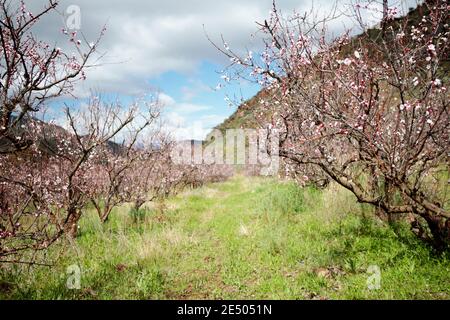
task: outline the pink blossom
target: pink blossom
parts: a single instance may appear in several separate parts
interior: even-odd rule
[[[441,80],[437,78],[438,79],[435,79],[432,83],[434,86],[439,87],[442,85],[442,81]]]

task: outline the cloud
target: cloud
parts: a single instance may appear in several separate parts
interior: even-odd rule
[[[212,107],[210,106],[198,104],[183,102],[177,102],[175,99],[168,95],[164,93],[160,93],[158,96],[158,99],[161,105],[167,110],[173,111],[182,114],[190,114],[202,111],[210,110]]]
[[[210,131],[210,128],[204,126],[202,122],[198,120],[196,121],[188,121],[187,117],[180,114],[176,112],[168,112],[164,117],[165,121],[165,125],[163,126],[163,130],[171,134],[172,138],[178,141],[187,140],[203,140]]]
[[[250,44],[250,35],[256,31],[255,21],[259,21],[268,16],[272,4],[271,0],[264,1],[256,0],[240,1],[236,0],[220,1],[197,0],[183,1],[176,0],[154,1],[129,0],[125,1],[95,0],[61,0],[59,10],[62,14],[71,5],[79,6],[81,14],[81,32],[90,41],[94,41],[103,26],[107,24],[107,30],[99,48],[105,55],[101,62],[101,66],[88,70],[88,80],[80,86],[79,93],[88,91],[91,87],[102,91],[134,95],[148,90],[149,85],[148,80],[168,71],[174,71],[188,75],[193,75],[202,61],[211,61],[217,63],[225,63],[225,60],[208,41],[204,33],[204,27],[214,40],[219,41],[221,33],[236,48],[242,50]],[[60,16],[55,14],[41,20],[34,32],[40,37],[63,48],[67,46],[67,40],[63,38],[60,31],[65,20]],[[291,9],[309,5],[309,1],[284,0],[279,2],[282,8]],[[44,2],[27,0],[26,5],[34,12],[43,7]],[[197,93],[186,90],[185,99],[189,100]]]
[[[210,114],[197,117],[193,119],[188,115],[173,111],[163,114],[164,123],[163,127],[165,131],[171,133],[172,137],[177,140],[204,140],[214,127],[221,123],[226,117],[225,115]]]
[[[219,42],[222,34],[237,52],[260,45],[260,40],[251,37],[257,29],[255,22],[262,21],[269,16],[273,0],[229,0],[225,1],[193,0],[186,1],[172,0],[159,1],[155,0],[144,1],[140,0],[115,1],[107,0],[61,0],[58,10],[63,14],[69,6],[77,5],[81,10],[81,33],[90,41],[94,41],[105,23],[108,28],[98,50],[106,54],[100,62],[100,66],[87,71],[88,80],[79,86],[76,93],[86,95],[91,88],[105,92],[113,92],[118,94],[135,95],[148,91],[150,79],[169,71],[173,71],[192,76],[204,60],[225,65],[226,60],[208,41],[204,33],[205,29],[214,41]],[[67,18],[55,14],[41,20],[34,31],[37,36],[63,48],[67,46],[67,39],[62,37],[61,30]],[[294,9],[300,12],[310,9],[312,2],[316,9],[326,13],[332,8],[332,0],[278,0],[279,9],[285,14],[291,13]],[[189,101],[199,93],[199,88],[195,86],[184,88],[184,100]],[[43,6],[46,2],[26,0],[27,5],[33,13]],[[337,32],[343,29],[344,18],[332,24],[333,31]]]
[[[272,6],[272,0],[229,0],[225,1],[193,0],[186,1],[172,0],[129,0],[125,1],[97,0],[61,0],[58,9],[63,15],[69,6],[79,6],[81,15],[81,32],[88,42],[94,41],[105,24],[107,29],[98,49],[103,55],[98,67],[87,70],[88,79],[76,85],[75,97],[87,97],[91,91],[120,95],[139,96],[151,90],[151,81],[164,73],[171,72],[184,75],[190,81],[179,88],[181,94],[177,100],[163,92],[159,96],[167,110],[168,129],[176,131],[179,139],[192,138],[201,139],[204,132],[221,122],[226,117],[212,108],[211,101],[201,103],[202,99],[211,89],[204,82],[199,72],[201,65],[207,62],[224,66],[230,62],[212,46],[205,35],[205,30],[214,41],[220,43],[222,34],[230,46],[238,53],[249,49],[257,53],[261,43],[257,29],[256,20],[260,22],[269,17]],[[56,14],[42,18],[33,31],[38,38],[69,51],[69,43],[61,32],[67,18]],[[309,10],[314,2],[314,8],[322,15],[331,10],[334,1],[324,0],[277,0],[278,8],[286,16],[296,10],[299,14]],[[352,24],[344,14],[341,19],[332,22],[328,31],[337,34]],[[26,5],[32,12],[36,12],[45,5],[46,1],[25,0]],[[404,9],[414,5],[417,0],[405,0],[403,5]],[[347,9],[343,4],[351,0],[340,0],[340,11]],[[391,0],[390,5],[397,5],[401,0]]]
[[[158,97],[160,102],[163,106],[163,113],[162,115],[165,131],[171,133],[176,140],[186,140],[191,139],[200,140],[204,139],[211,129],[222,121],[225,117],[212,114],[203,114],[207,111],[213,108],[210,106],[183,102],[179,102],[170,96],[164,93],[160,93]]]
[[[168,95],[164,93],[160,93],[158,96],[158,100],[161,104],[162,106],[166,107],[170,107],[176,104],[176,102],[173,98]]]
[[[176,112],[170,112],[166,114],[167,119],[166,120],[167,127],[171,127],[176,128],[182,127],[186,124],[186,120],[185,117],[182,116]]]

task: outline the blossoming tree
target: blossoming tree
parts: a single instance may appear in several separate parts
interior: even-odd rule
[[[318,21],[313,15],[283,17],[275,5],[270,19],[258,25],[264,36],[264,47],[260,55],[250,53],[243,57],[232,51],[227,45],[217,48],[232,60],[229,70],[239,77],[249,75],[265,88],[268,98],[262,102],[263,108],[272,112],[271,126],[279,129],[282,134],[280,155],[294,163],[297,171],[303,166],[311,166],[326,173],[330,178],[353,193],[359,202],[371,204],[392,218],[397,215],[409,215],[416,233],[439,249],[445,249],[450,243],[450,218],[447,189],[449,140],[448,133],[450,123],[447,86],[449,41],[448,6],[446,1],[428,0],[417,9],[421,14],[419,21],[409,18],[395,19],[392,8],[383,8],[382,30],[364,28],[361,34],[352,38],[349,30],[339,37],[332,37],[327,32],[328,23],[338,16],[334,13]],[[363,5],[354,6],[356,21],[361,22]]]
[[[3,153],[26,149],[32,144],[32,138],[25,132],[18,130],[23,121],[30,113],[35,112],[50,99],[71,92],[75,83],[86,77],[85,71],[88,67],[96,50],[103,31],[96,41],[89,42],[75,32],[69,32],[63,29],[63,33],[67,38],[75,53],[69,54],[58,48],[37,38],[32,31],[41,19],[52,12],[56,12],[59,1],[49,0],[44,8],[39,13],[31,13],[26,7],[24,1],[20,1],[18,5],[8,0],[0,0],[0,7],[0,112],[0,139],[3,145],[0,152]]]
[[[69,232],[79,217],[82,197],[82,178],[86,163],[93,149],[116,134],[116,130],[96,134],[91,137],[81,137],[70,133],[57,126],[37,120],[35,114],[53,98],[71,93],[76,83],[86,77],[85,71],[90,66],[104,29],[94,42],[89,42],[76,32],[61,30],[74,54],[69,54],[62,49],[38,39],[33,31],[39,22],[51,13],[56,13],[59,1],[49,0],[40,12],[32,13],[26,7],[24,1],[0,0],[0,188],[0,257],[15,256],[30,249],[41,250],[58,240],[64,232]],[[75,123],[72,113],[67,112],[71,125]]]

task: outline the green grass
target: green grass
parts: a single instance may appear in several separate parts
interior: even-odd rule
[[[127,206],[114,211],[110,221],[102,226],[93,212],[87,212],[81,223],[80,235],[75,244],[59,243],[46,254],[45,260],[55,262],[52,268],[3,265],[0,268],[0,299],[275,299],[450,299],[450,259],[446,256],[436,257],[432,251],[413,237],[405,226],[397,225],[394,231],[372,216],[369,209],[358,204],[350,194],[335,186],[322,191],[311,188],[300,189],[290,183],[283,183],[272,179],[236,177],[228,182],[210,185],[171,198],[162,206],[151,207],[137,216]],[[75,264],[81,268],[81,290],[67,289],[67,267]],[[370,265],[379,266],[381,273],[381,289],[369,291],[367,283],[370,274],[366,271]]]

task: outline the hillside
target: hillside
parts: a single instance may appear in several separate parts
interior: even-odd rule
[[[26,137],[32,136],[32,138],[38,146],[39,150],[50,155],[54,154],[53,148],[56,143],[55,138],[57,136],[63,136],[70,137],[72,134],[61,126],[43,121],[33,117],[24,118],[20,121],[12,128],[10,130],[12,134],[23,137],[21,139],[29,139]],[[10,152],[10,150],[14,150],[13,144],[6,138],[0,138],[0,154]],[[123,150],[123,146],[113,141],[108,141],[106,145],[109,150],[114,154],[118,154]],[[35,125],[42,127],[42,136],[36,136]],[[14,118],[13,116],[9,123],[14,123]],[[72,139],[68,139],[69,142]]]

